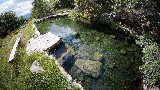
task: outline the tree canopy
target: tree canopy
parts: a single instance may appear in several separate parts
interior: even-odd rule
[[[113,21],[119,24],[120,23],[128,27],[135,32],[137,33],[135,34],[143,34],[148,33],[154,36],[158,36],[160,33],[159,31],[160,27],[159,20],[160,22],[160,14],[159,16],[160,10],[160,1],[158,0],[119,0],[75,0],[75,6],[74,13],[72,14],[78,14],[75,16],[79,16],[85,18],[89,19],[87,20],[97,21],[95,22],[105,23],[109,20]],[[75,15],[71,15],[73,16]]]
[[[10,12],[1,13],[0,18],[0,37],[3,37],[7,35],[7,33],[8,33],[16,29],[17,28],[19,28],[23,23],[24,25],[25,20],[26,21],[22,16],[18,17],[16,15],[13,11],[8,11]]]

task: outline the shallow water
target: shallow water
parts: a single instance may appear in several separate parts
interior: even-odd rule
[[[141,79],[141,75],[138,69],[138,68],[141,64],[141,60],[140,59],[141,55],[139,48],[134,42],[127,38],[130,38],[128,37],[124,37],[120,34],[121,33],[117,34],[111,32],[116,32],[106,27],[101,27],[94,25],[86,24],[79,22],[72,21],[66,18],[61,18],[59,19],[54,19],[43,22],[38,24],[37,26],[39,31],[43,34],[49,32],[51,32],[56,35],[60,37],[62,37],[63,42],[64,42],[60,48],[52,54],[57,58],[58,58],[66,52],[69,47],[70,47],[74,50],[75,54],[71,53],[66,54],[66,56],[62,58],[62,62],[61,60],[62,65],[72,76],[75,79],[81,82],[83,86],[87,89],[94,90],[107,90],[105,89],[114,90],[126,90],[130,89],[133,90],[138,88],[138,84]],[[86,74],[79,69],[74,64],[77,59],[91,60],[95,60],[95,56],[94,56],[97,52],[101,55],[102,55],[101,61],[103,66],[102,71],[99,77],[95,78]]]

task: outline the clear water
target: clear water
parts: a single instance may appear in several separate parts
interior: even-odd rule
[[[133,90],[139,88],[139,83],[141,80],[141,74],[138,69],[142,62],[140,61],[141,54],[138,46],[135,45],[134,40],[130,39],[131,38],[127,36],[122,33],[117,33],[108,27],[95,25],[87,24],[79,22],[72,21],[66,18],[61,18],[59,19],[54,19],[43,22],[38,24],[37,26],[39,31],[43,34],[50,32],[60,37],[62,37],[63,42],[64,42],[58,50],[53,53],[53,54],[57,59],[66,52],[69,47],[72,47],[75,53],[75,55],[72,54],[74,53],[69,53],[64,57],[63,57],[61,62],[64,67],[72,76],[76,80],[81,82],[84,87],[88,90],[107,90],[105,89],[112,90],[129,90],[127,89]],[[103,55],[103,56],[101,61],[103,66],[101,74],[98,78],[95,78],[85,74],[74,65],[75,60],[80,59],[90,60],[94,60],[94,55],[97,51],[98,52]]]

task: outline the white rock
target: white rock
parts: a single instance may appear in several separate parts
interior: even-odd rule
[[[29,55],[33,53],[34,52],[38,51],[43,52],[44,51],[48,51],[54,48],[59,45],[61,41],[62,41],[60,37],[56,36],[50,32],[47,33],[43,35],[41,35],[36,38],[31,38],[28,43],[26,49],[27,54]]]
[[[31,68],[30,66],[30,70],[33,74],[34,72],[38,73],[39,71],[43,71],[43,69],[38,62],[38,61],[35,60],[32,64]]]

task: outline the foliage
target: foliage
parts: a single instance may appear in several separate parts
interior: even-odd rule
[[[136,43],[140,45],[142,48],[143,46],[142,54],[143,52],[143,56],[142,59],[144,63],[145,64],[141,66],[140,69],[143,73],[144,75],[144,80],[148,81],[149,84],[154,85],[152,84],[157,84],[158,80],[159,82],[160,76],[160,71],[159,73],[160,65],[159,67],[160,63],[159,52],[159,48],[156,43],[157,42],[153,42],[153,40],[144,35],[145,36],[139,36],[139,40],[136,41]]]
[[[159,22],[160,18],[159,14],[158,14],[160,10],[159,5],[160,5],[160,1],[156,0],[116,0],[94,0],[75,0],[75,6],[74,10],[71,14],[72,18],[77,18],[79,19],[77,20],[82,20],[78,18],[84,18],[87,19],[91,21],[98,22],[102,24],[103,24],[109,21],[115,22],[128,28],[132,31],[130,32],[134,32],[137,34],[142,34],[149,33],[153,35],[154,36],[158,36],[160,33],[158,29],[160,28],[160,26]],[[74,14],[76,15],[73,15]]]
[[[47,11],[47,6],[48,6],[44,0],[33,0],[35,1],[31,4],[33,5],[32,12],[32,17],[35,18],[40,18],[44,17]]]
[[[32,17],[35,18],[40,18],[53,14],[57,13],[55,11],[56,9],[69,8],[73,7],[73,2],[74,4],[73,0],[64,0],[66,1],[62,0],[33,0],[35,1],[31,4],[33,5],[32,12]]]
[[[1,13],[0,16],[0,37],[4,37],[5,36],[10,32],[18,28],[25,23],[26,20],[22,17],[23,16],[17,17],[16,14],[12,11],[8,11],[10,12]]]
[[[86,0],[75,0],[75,5],[76,3],[75,7],[75,11],[76,13],[74,14],[78,14],[82,17],[90,20],[95,21],[99,19],[102,13],[107,12],[109,11],[111,7],[110,8],[109,3],[111,3],[111,0],[106,1],[104,0],[93,1],[89,0],[90,1]]]
[[[62,8],[70,8],[74,7],[74,0],[59,0],[60,2],[59,6],[57,7]]]
[[[103,83],[107,86],[107,89],[112,90],[131,90],[129,89],[135,90],[139,90],[139,88],[141,84],[142,83],[140,83],[142,79],[141,77],[142,75],[140,71],[139,72],[139,67],[142,63],[140,58],[141,58],[140,50],[138,48],[134,51],[130,52],[128,47],[128,49],[125,48],[125,52],[126,52],[125,54],[121,53],[121,50],[118,51],[120,52],[113,51],[118,54],[116,56],[114,55],[109,56],[109,60],[107,62],[107,66],[104,73]],[[130,48],[133,49],[135,48]]]

